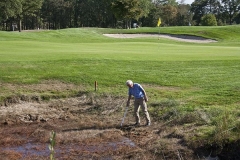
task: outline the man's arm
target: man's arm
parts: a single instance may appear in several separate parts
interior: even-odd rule
[[[147,103],[148,99],[147,95],[144,89],[143,90],[144,95],[144,99]]]
[[[140,87],[144,95],[144,99],[147,103],[148,99],[147,94],[146,93],[142,86],[140,84]]]

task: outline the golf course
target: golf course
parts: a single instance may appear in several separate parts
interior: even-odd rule
[[[76,28],[56,30],[27,30],[20,32],[14,32],[0,31],[0,157],[6,160],[49,159],[50,154],[54,153],[54,157],[59,160],[84,159],[97,159],[106,160],[115,159],[190,160],[206,160],[212,158],[221,160],[240,159],[240,35],[240,25],[207,27],[203,26],[153,27],[145,27],[133,29],[85,28]],[[128,88],[125,83],[128,79],[140,84],[144,87],[149,99],[147,103],[151,121],[151,126],[146,127],[142,110],[140,110],[141,124],[138,128],[134,126],[135,120],[133,113],[133,99],[125,117],[123,126],[120,126],[125,111],[128,94]],[[57,134],[52,145],[49,140],[53,132]],[[54,152],[50,152],[49,145],[54,148]]]

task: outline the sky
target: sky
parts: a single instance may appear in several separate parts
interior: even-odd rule
[[[194,0],[185,0],[186,5],[187,4],[191,4]],[[178,0],[179,3],[181,0]]]

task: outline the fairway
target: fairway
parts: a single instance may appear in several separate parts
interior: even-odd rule
[[[133,32],[138,33],[142,31],[150,33],[157,33],[155,28],[143,28],[140,30],[123,30],[88,28],[77,29],[70,29],[50,31],[22,32],[0,32],[0,99],[3,107],[11,97],[17,97],[37,95],[43,100],[77,97],[87,94],[91,100],[83,105],[95,105],[98,101],[93,101],[93,99],[99,96],[102,101],[112,96],[118,97],[114,105],[120,108],[121,112],[114,110],[113,113],[117,115],[119,120],[123,112],[122,108],[125,104],[125,97],[127,97],[127,88],[124,82],[129,79],[142,84],[146,90],[150,99],[149,106],[149,111],[156,125],[164,123],[175,123],[184,129],[186,123],[192,127],[189,132],[183,135],[189,145],[201,146],[200,141],[206,138],[205,145],[220,142],[216,137],[218,129],[222,131],[235,127],[237,131],[224,136],[237,140],[238,127],[239,123],[236,119],[239,119],[240,71],[240,52],[239,39],[232,40],[223,39],[226,37],[207,37],[218,40],[218,42],[201,44],[154,37],[132,38],[126,39],[105,37],[103,34],[108,33],[124,33]],[[229,114],[228,125],[224,128],[218,127],[227,114]],[[169,27],[160,32],[171,34],[179,29]],[[94,108],[85,114],[103,112]],[[217,31],[219,28],[212,28],[213,35],[219,35]],[[98,81],[98,87],[96,93],[94,90],[94,82]],[[185,30],[180,27],[183,35],[189,32],[187,28]],[[193,27],[192,32],[196,35],[198,27]],[[197,132],[189,136],[192,128]],[[111,122],[113,129],[117,122]],[[50,88],[44,87],[46,82]],[[77,117],[75,111],[70,112]],[[111,102],[106,103],[111,107]],[[198,28],[202,31],[202,26]],[[66,105],[71,108],[71,104]],[[107,128],[103,123],[102,125]]]
[[[39,34],[39,32],[31,33],[24,33],[23,40],[10,40],[1,42],[0,65],[1,76],[0,81],[8,83],[36,83],[46,79],[52,79],[79,84],[89,85],[96,81],[98,81],[102,88],[109,86],[118,85],[121,89],[125,80],[129,78],[143,83],[163,86],[196,87],[208,87],[210,86],[223,88],[233,84],[239,85],[238,79],[240,75],[239,73],[240,67],[238,62],[240,61],[240,47],[234,46],[231,47],[227,46],[212,44],[201,44],[178,42],[173,40],[150,38],[142,38],[127,40],[117,40],[113,38],[107,38],[95,33],[98,38],[103,40],[100,42],[94,42],[74,43],[69,43],[69,41],[64,41],[64,35],[57,38],[59,42],[55,42],[55,37],[50,43],[48,38],[44,38],[49,36],[49,32],[41,33],[44,36],[36,40],[34,35]],[[60,31],[52,31],[51,34],[58,35]],[[79,36],[79,39],[88,37],[87,36]],[[77,31],[81,33],[82,29]]]
[[[112,85],[116,87],[118,91],[123,92],[124,88],[124,83],[126,79],[131,79],[135,81],[156,86],[167,86],[189,88],[196,88],[204,90],[213,90],[211,94],[216,94],[222,90],[229,90],[235,95],[234,91],[240,86],[240,71],[240,47],[219,45],[215,43],[209,44],[200,44],[174,41],[174,40],[151,38],[138,38],[125,40],[105,37],[99,33],[92,33],[84,29],[76,29],[71,31],[79,36],[79,43],[68,41],[70,35],[67,34],[72,30],[32,32],[27,32],[20,34],[16,32],[10,35],[16,34],[15,38],[9,37],[9,40],[1,42],[0,65],[0,79],[2,83],[23,83],[27,84],[38,83],[44,80],[55,80],[64,81],[69,83],[80,84],[88,88],[96,81],[98,81],[100,91],[105,92],[111,90]],[[89,38],[84,42],[82,38]],[[92,42],[88,42],[95,36]]]

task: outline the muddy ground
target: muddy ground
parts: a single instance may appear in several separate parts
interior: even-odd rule
[[[55,158],[60,160],[91,159],[109,160],[116,159],[137,159],[141,160],[145,159],[168,160],[184,160],[207,159],[213,158],[218,160],[219,156],[215,155],[209,150],[194,149],[189,147],[183,135],[195,132],[193,128],[187,126],[167,125],[163,122],[158,121],[152,116],[152,125],[148,127],[144,126],[145,122],[142,115],[142,124],[138,127],[133,127],[134,121],[132,106],[128,111],[126,118],[122,127],[120,125],[125,111],[126,97],[116,97],[109,95],[105,95],[99,96],[93,93],[83,93],[71,98],[51,99],[47,101],[38,96],[25,95],[21,95],[9,97],[0,105],[0,159],[5,160],[18,160],[49,159],[50,152],[48,147],[50,143],[49,140],[51,131],[56,132]],[[28,86],[28,89],[37,88],[40,90],[47,90],[48,87],[44,88],[45,84],[40,87],[32,86]],[[61,91],[72,86],[62,85],[63,87],[58,90]],[[58,85],[51,85],[54,91]],[[16,86],[9,86],[8,91],[10,87],[16,88]]]

